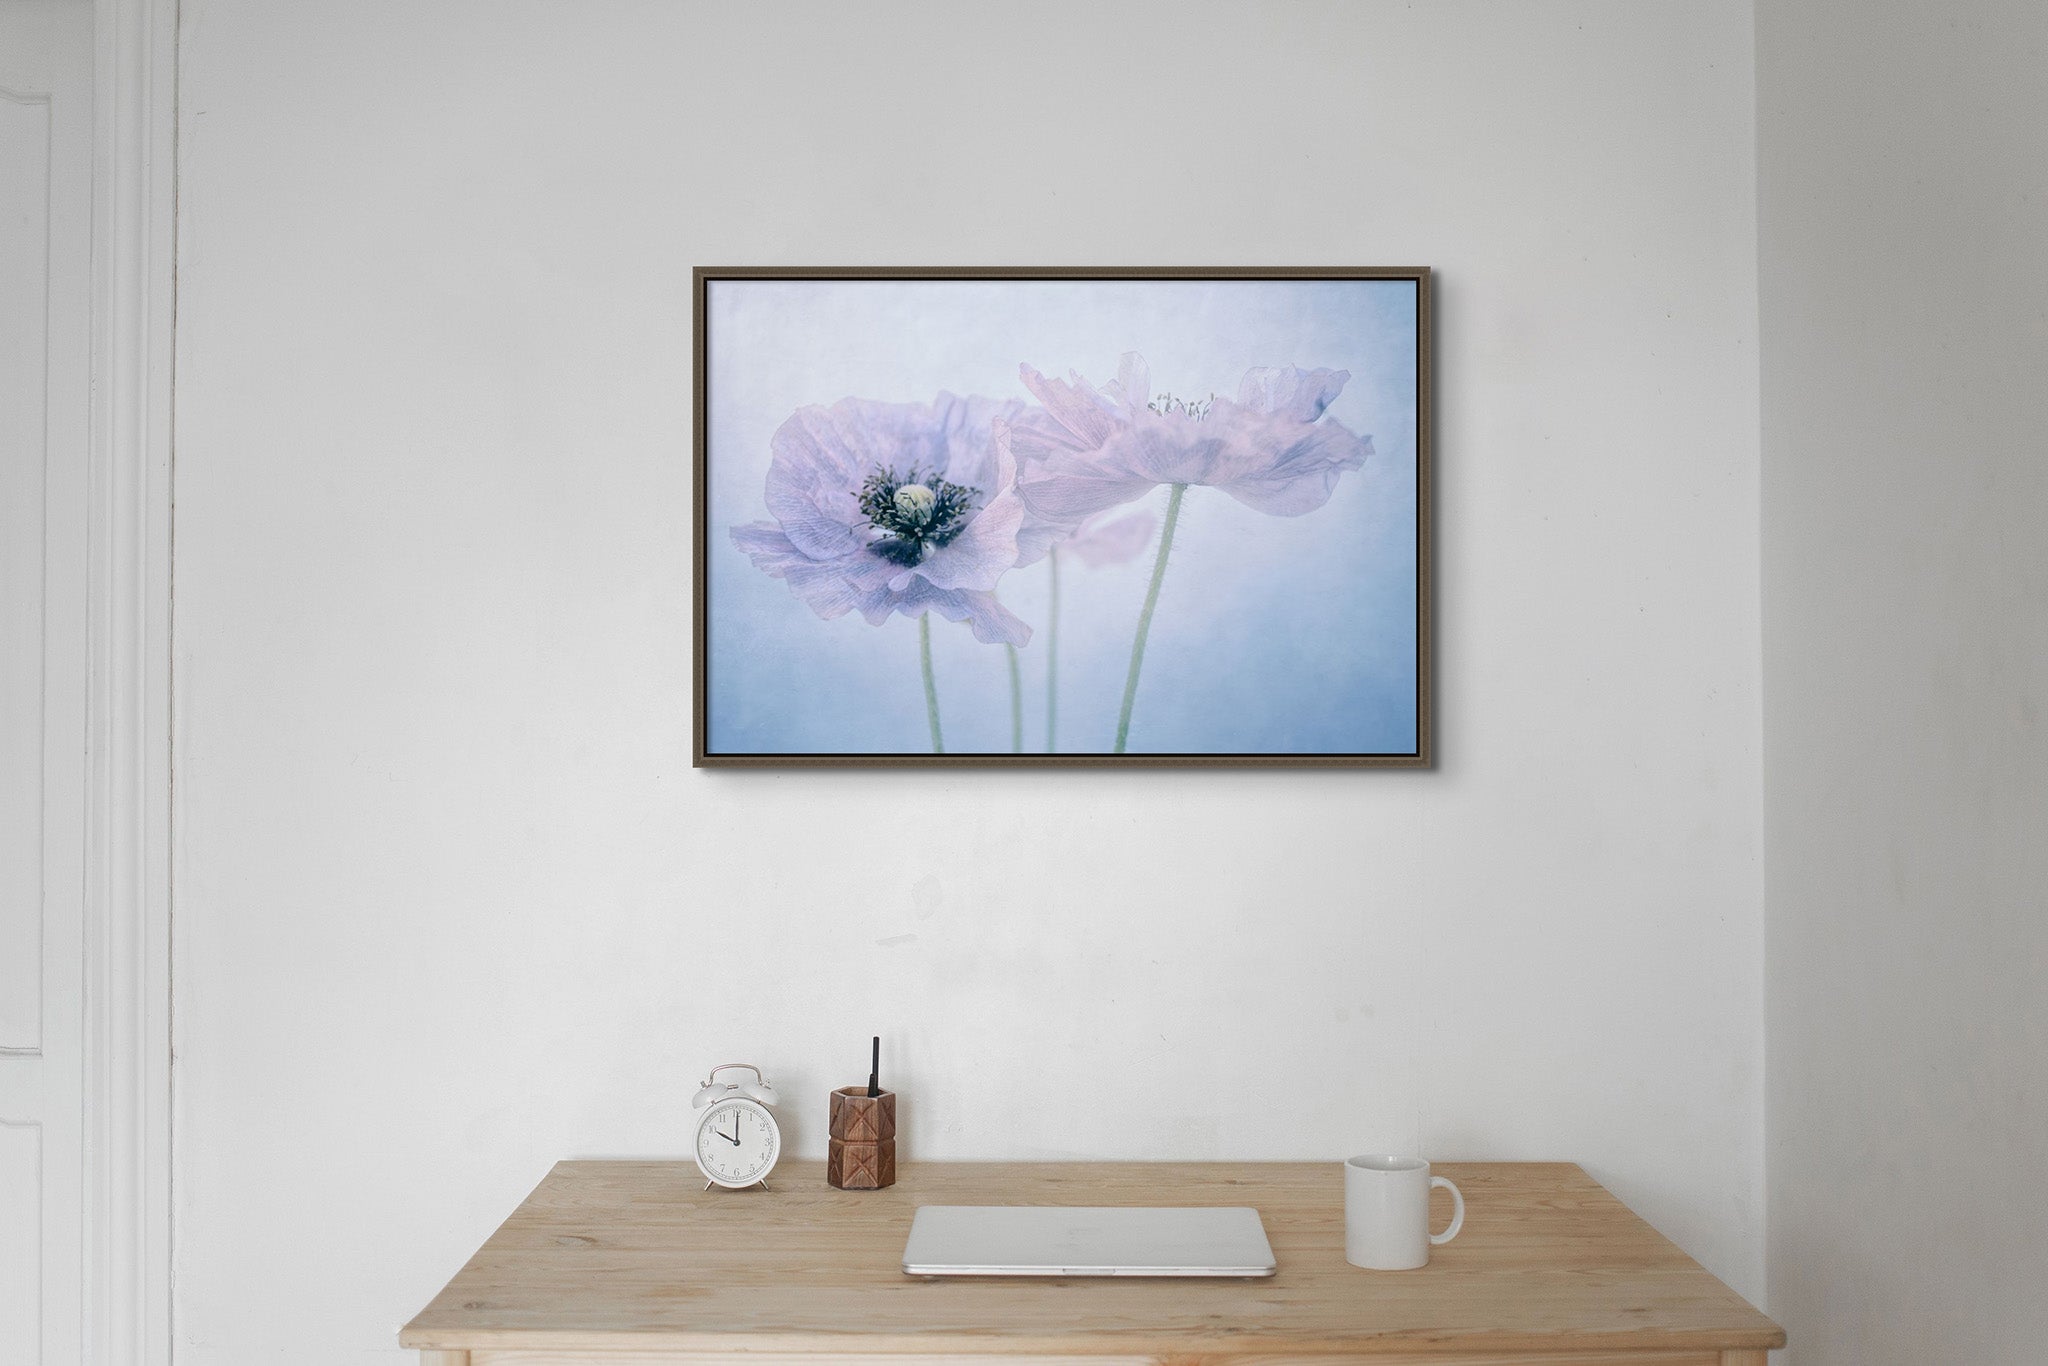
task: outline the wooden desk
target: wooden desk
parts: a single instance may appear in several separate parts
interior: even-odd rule
[[[1441,1164],[1467,1197],[1465,1231],[1416,1272],[1362,1272],[1343,1260],[1341,1164],[905,1164],[897,1186],[880,1192],[839,1192],[826,1186],[819,1161],[779,1165],[769,1192],[709,1190],[688,1162],[563,1162],[401,1333],[401,1345],[422,1349],[424,1366],[710,1366],[741,1353],[755,1366],[975,1366],[975,1358],[1008,1357],[1012,1366],[1762,1366],[1784,1333],[1571,1164]],[[1261,1211],[1279,1266],[1274,1278],[1252,1281],[1060,1279],[930,1280],[903,1276],[899,1260],[915,1207],[924,1204],[1254,1205]]]

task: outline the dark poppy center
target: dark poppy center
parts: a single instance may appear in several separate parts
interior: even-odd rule
[[[869,549],[891,562],[907,567],[917,565],[955,539],[971,520],[979,490],[950,482],[915,465],[900,475],[894,467],[880,467],[866,478],[856,496],[859,508],[877,534]]]

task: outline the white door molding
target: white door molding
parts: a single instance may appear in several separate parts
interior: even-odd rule
[[[167,1366],[171,1356],[170,1096],[172,428],[177,39],[177,0],[95,0],[92,408],[90,443],[88,600],[90,660],[87,724],[85,930],[85,1360],[95,1366]]]

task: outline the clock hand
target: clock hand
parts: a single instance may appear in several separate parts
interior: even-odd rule
[[[721,1132],[719,1136],[726,1137],[735,1146],[740,1146],[740,1141],[738,1134],[738,1125],[737,1118],[735,1115],[733,1134],[727,1135]]]

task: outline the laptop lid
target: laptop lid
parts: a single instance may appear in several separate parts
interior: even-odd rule
[[[925,1276],[1071,1276],[1260,1277],[1273,1275],[1277,1266],[1257,1209],[1247,1207],[1200,1207],[923,1206],[917,1210],[902,1260],[906,1274]]]

